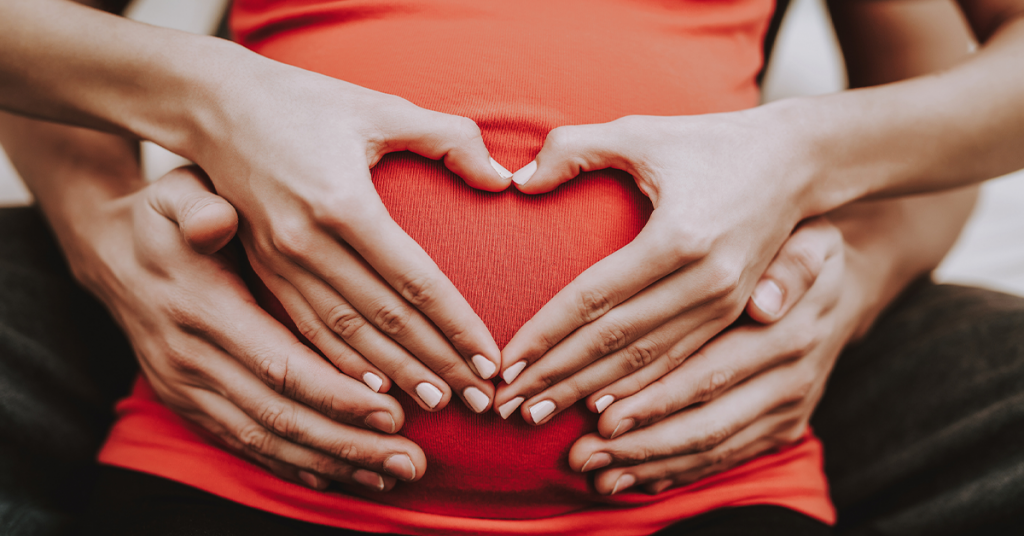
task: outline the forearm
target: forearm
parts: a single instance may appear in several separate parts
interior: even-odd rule
[[[0,2],[0,108],[23,115],[99,129],[152,141],[193,160],[203,133],[214,131],[223,104],[234,89],[261,69],[253,66],[275,63],[224,40],[149,26],[64,0],[25,0]]]
[[[144,186],[139,164],[137,143],[118,136],[85,129],[34,120],[0,112],[0,143],[39,204],[58,238],[76,275],[81,279],[82,260],[86,255],[86,243],[94,237],[103,212],[111,201],[122,197]]]
[[[1024,20],[1018,16],[1002,24],[977,53],[950,69],[889,84],[830,95],[772,103],[757,110],[768,124],[786,125],[793,146],[800,148],[805,166],[799,170],[803,190],[800,196],[805,216],[819,214],[855,200],[946,189],[974,183],[1024,167],[1024,78]]]
[[[978,187],[967,187],[945,192],[855,203],[827,215],[843,234],[846,250],[849,303],[854,315],[859,318],[854,337],[858,338],[865,333],[877,317],[910,283],[933,270],[942,260],[954,244],[971,213],[977,196]]]

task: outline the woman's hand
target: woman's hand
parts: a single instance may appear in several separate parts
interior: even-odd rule
[[[243,78],[260,84],[247,84],[231,102],[219,102],[222,121],[206,130],[194,159],[208,172],[218,192],[240,212],[239,234],[255,271],[282,304],[303,335],[333,361],[355,348],[429,412],[439,410],[448,403],[453,388],[476,413],[489,409],[495,387],[486,380],[496,375],[501,355],[484,323],[422,248],[393,221],[376,192],[369,171],[386,153],[407,150],[432,159],[443,159],[445,165],[476,188],[497,192],[509,186],[511,174],[492,161],[473,120],[419,108],[406,100],[261,58]],[[376,389],[380,380],[372,378],[366,383]]]
[[[415,480],[425,472],[426,460],[418,445],[394,434],[404,423],[403,409],[392,397],[376,393],[358,380],[368,373],[384,378],[385,374],[348,348],[331,356],[335,367],[299,342],[288,330],[257,305],[227,256],[196,254],[218,250],[233,236],[237,220],[232,206],[210,192],[197,168],[181,168],[133,194],[107,202],[97,216],[75,226],[76,240],[62,239],[77,277],[104,300],[131,340],[143,371],[156,393],[174,411],[202,425],[232,446],[263,463],[278,476],[322,490],[330,480],[361,485],[378,490],[391,489],[396,479]]]
[[[821,270],[811,287],[783,318],[770,325],[746,325],[732,328],[704,346],[676,369],[631,396],[621,396],[634,390],[628,382],[621,382],[592,396],[591,402],[610,392],[618,398],[601,415],[598,434],[585,435],[571,448],[569,462],[576,471],[598,471],[594,484],[599,493],[612,494],[640,484],[649,492],[658,493],[670,487],[690,483],[706,475],[722,471],[770,450],[801,439],[840,350],[861,323],[859,285],[846,273],[842,235],[830,224],[820,219],[816,224],[801,226],[780,253],[780,257],[794,252],[794,262],[772,264],[768,275],[787,291],[819,266]]]
[[[502,352],[502,376],[509,385],[500,388],[494,404],[505,417],[522,403],[521,413],[528,422],[541,424],[576,400],[606,386],[610,380],[646,367],[652,380],[674,368],[698,348],[737,319],[767,265],[802,218],[800,166],[783,128],[760,123],[760,116],[749,111],[690,117],[628,117],[604,124],[554,128],[534,162],[517,171],[514,177],[519,189],[528,193],[545,193],[582,172],[612,167],[630,172],[655,207],[650,220],[633,242],[585,271],[558,294],[519,330]]]

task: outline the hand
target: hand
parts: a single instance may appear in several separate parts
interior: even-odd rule
[[[131,195],[109,202],[99,217],[77,228],[84,237],[68,252],[75,274],[107,305],[127,333],[146,377],[163,402],[176,412],[202,425],[233,447],[263,463],[278,476],[319,489],[326,488],[329,479],[380,490],[391,489],[396,479],[415,480],[425,472],[426,460],[417,444],[394,434],[405,423],[402,408],[392,397],[376,393],[355,379],[366,373],[384,374],[351,350],[335,361],[341,372],[298,341],[288,330],[258,307],[226,255],[202,255],[192,250],[217,251],[233,236],[237,220],[232,206],[210,192],[197,168],[181,168]],[[287,371],[276,392],[255,375],[269,370]]]
[[[521,413],[528,422],[542,424],[575,401],[607,385],[610,381],[643,369],[650,382],[668,372],[739,317],[756,282],[801,217],[799,182],[792,178],[799,170],[782,134],[745,112],[689,117],[628,117],[604,124],[554,128],[534,162],[514,174],[519,189],[527,193],[544,193],[582,172],[612,167],[630,172],[655,207],[650,220],[633,242],[585,271],[560,292],[518,331],[502,352],[502,376],[509,385],[500,388],[494,404],[505,417],[522,403]]]
[[[841,234],[832,225],[821,219],[814,223],[801,226],[783,248],[766,275],[784,289],[785,302],[797,301],[785,317],[771,325],[746,325],[732,328],[713,340],[676,369],[631,396],[621,396],[603,412],[599,424],[600,434],[590,434],[578,440],[570,450],[569,463],[577,471],[599,471],[594,478],[597,491],[609,495],[639,484],[652,494],[728,469],[765,452],[795,442],[802,437],[839,352],[857,327],[859,315],[851,313],[859,288],[844,271],[845,259]],[[628,381],[595,394],[630,392]],[[814,282],[805,295],[799,297],[806,281]]]
[[[432,159],[443,159],[446,166],[475,187],[496,192],[509,186],[511,174],[492,163],[477,126],[470,119],[424,110],[403,99],[273,62],[272,69],[260,62],[254,75],[264,82],[221,107],[226,123],[208,134],[196,160],[209,174],[218,192],[240,211],[239,234],[255,271],[288,312],[301,334],[335,363],[354,348],[429,412],[446,407],[453,389],[478,413],[489,409],[495,387],[486,380],[496,375],[501,355],[484,323],[421,247],[392,220],[372,184],[369,170],[388,152],[409,150]],[[267,369],[261,376],[270,385],[279,389],[284,371]],[[366,383],[377,390],[383,378],[367,377]]]

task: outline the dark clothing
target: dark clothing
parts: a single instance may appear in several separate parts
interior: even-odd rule
[[[94,504],[91,514],[94,536],[358,536],[367,533],[322,526],[279,516],[244,506],[179,483],[137,472],[108,467],[101,470],[96,496],[103,504]],[[719,510],[691,518],[659,532],[658,536],[746,536],[752,534],[786,536],[825,536],[830,533],[828,525],[788,509],[772,506],[754,506]]]
[[[881,319],[865,340],[845,352],[840,358],[812,424],[825,444],[826,467],[839,513],[838,534],[1024,534],[1024,384],[1024,298],[983,290],[924,282],[909,290]],[[124,534],[232,535],[236,524],[255,536],[260,526],[309,526],[248,509],[165,480],[106,468],[97,487],[92,459],[111,418],[112,401],[127,392],[134,369],[132,350],[108,314],[73,283],[44,223],[34,209],[0,209],[0,534],[15,536],[66,534],[69,520],[89,503],[88,490],[96,488],[96,516],[108,520],[120,515],[126,524],[149,503],[147,516],[164,520],[154,527],[179,527],[179,531],[128,532]],[[729,523],[757,522],[745,534],[818,534],[825,528],[798,514],[771,506],[717,511],[684,521],[666,534],[727,534]],[[227,522],[242,510],[249,521]],[[321,527],[302,534],[323,534]],[[166,506],[153,500],[167,496]],[[186,529],[187,518],[198,522]]]

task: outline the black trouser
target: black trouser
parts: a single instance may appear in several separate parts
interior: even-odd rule
[[[1024,299],[978,289],[924,283],[908,291],[877,324],[865,341],[847,350],[840,359],[812,424],[826,446],[826,468],[840,515],[839,534],[1024,534],[1024,443]],[[247,509],[180,485],[134,473],[105,470],[97,487],[91,460],[111,418],[111,402],[126,392],[134,367],[131,351],[120,332],[98,305],[74,285],[39,215],[32,209],[0,209],[0,534],[15,536],[65,533],[69,520],[89,504],[88,489],[97,488],[96,507],[104,509],[102,519],[130,518],[149,505],[148,518],[157,518],[162,507],[166,525],[192,515],[195,524],[164,534],[228,535],[228,515],[249,516],[253,526],[290,527],[319,532],[306,525]],[[689,520],[672,529],[689,534],[767,534],[776,523],[780,534],[796,534],[808,519],[775,507],[724,510]],[[803,526],[809,533],[822,528],[811,523]]]

